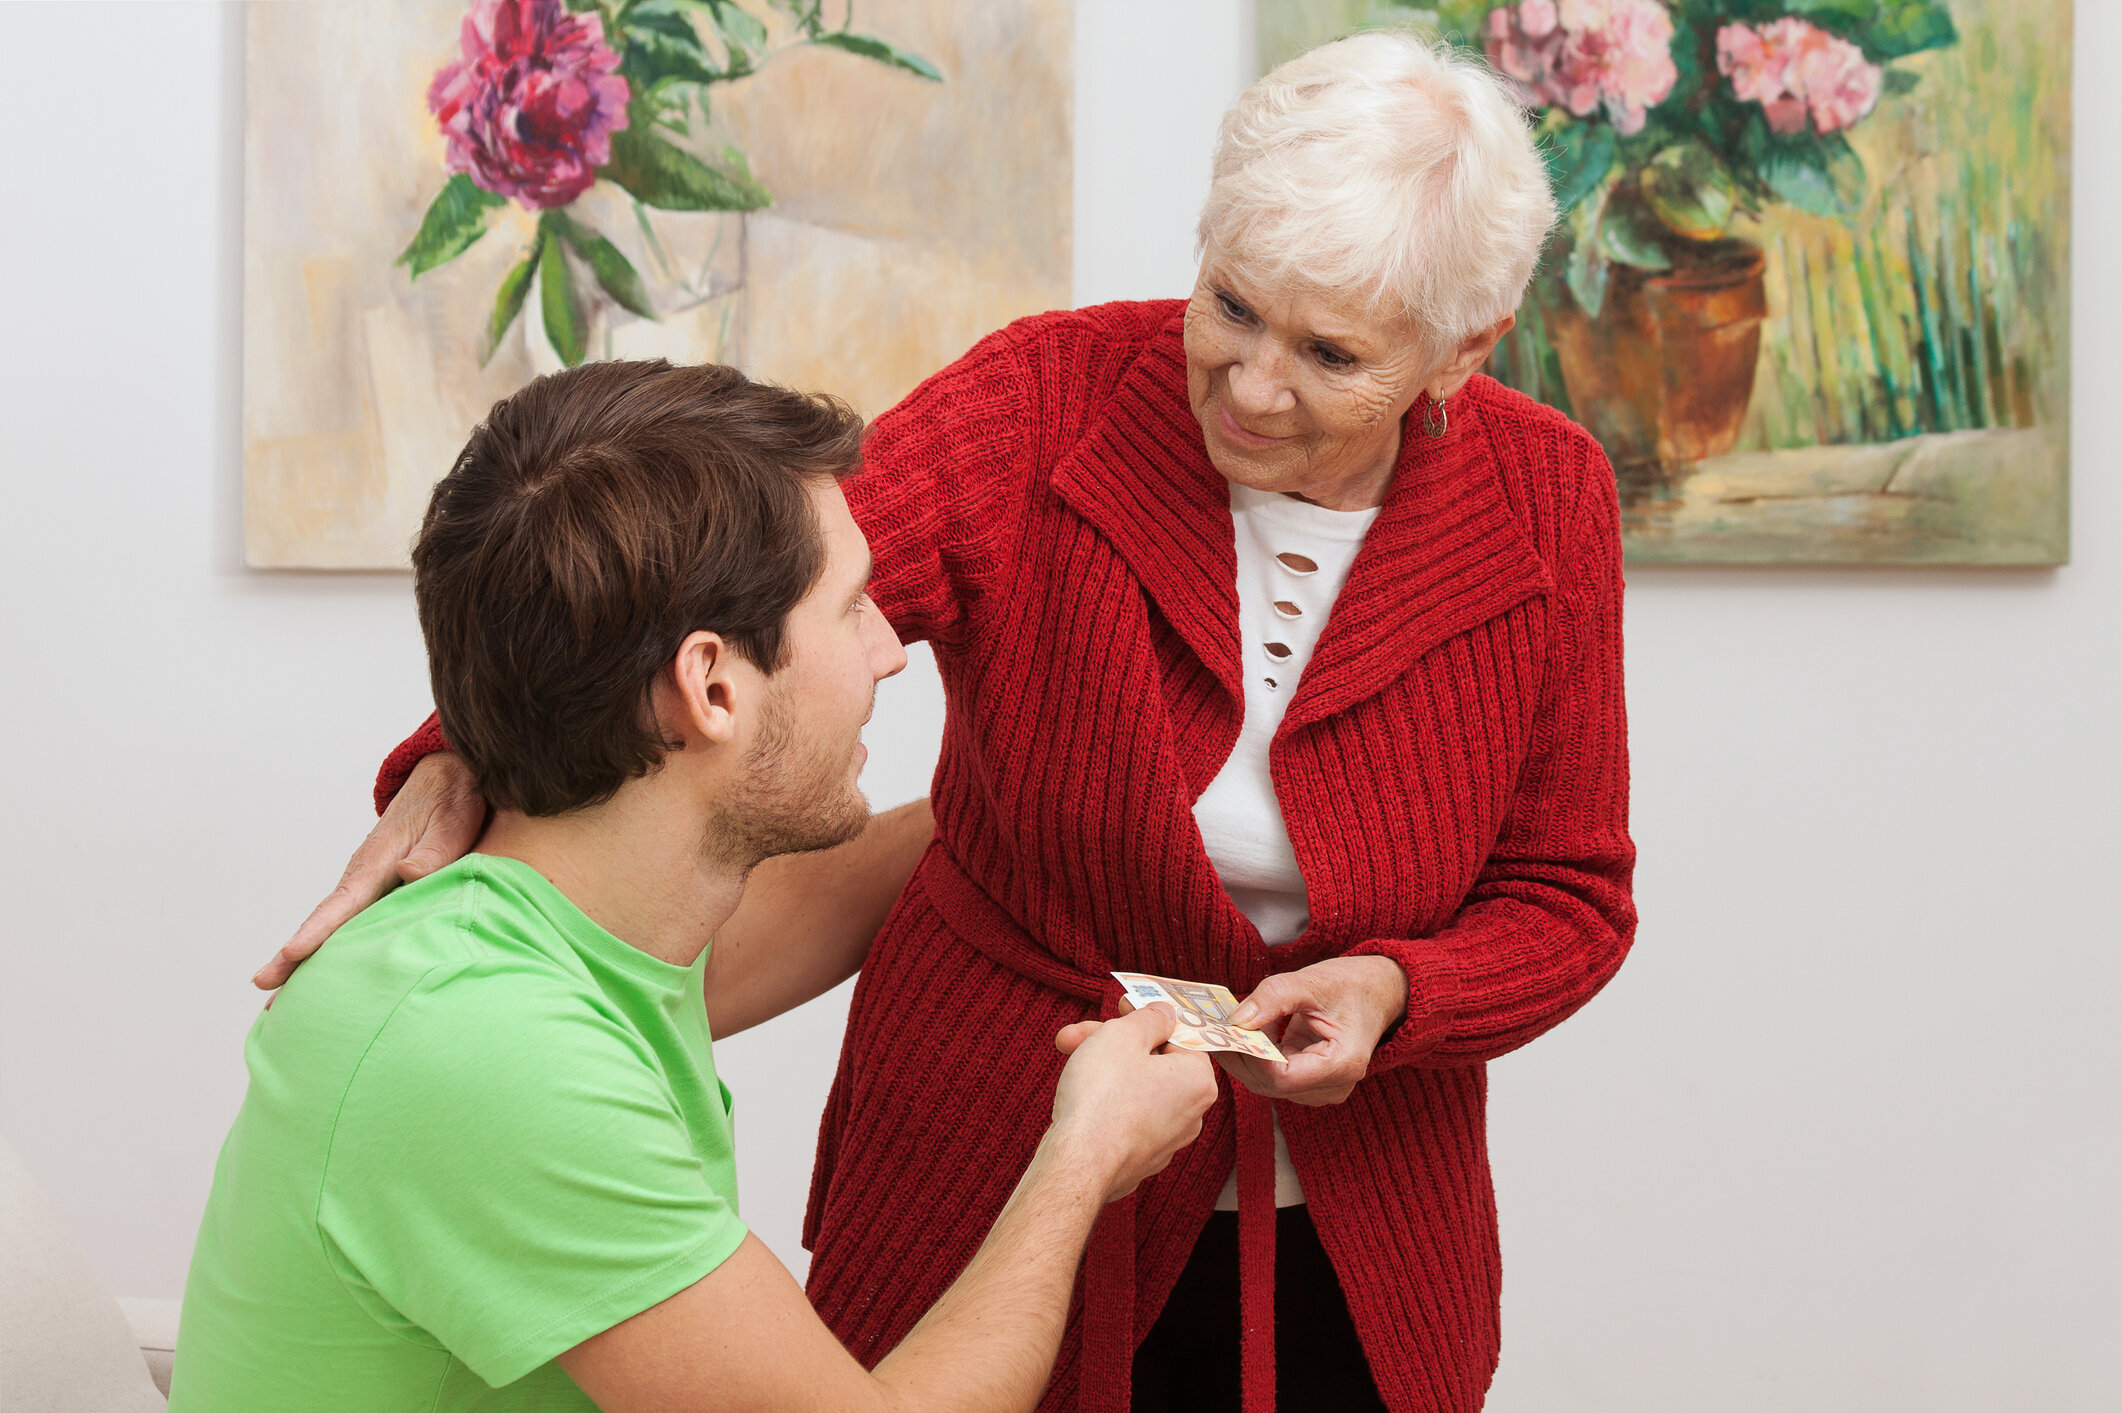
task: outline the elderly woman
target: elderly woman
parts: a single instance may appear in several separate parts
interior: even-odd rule
[[[902,1337],[971,1255],[1037,1142],[1060,1061],[1045,1038],[1116,1006],[1115,968],[1221,983],[1248,999],[1239,1017],[1278,1033],[1287,1066],[1239,1059],[1200,1140],[1101,1224],[1046,1407],[1119,1408],[1136,1408],[1240,1406],[1249,1409],[1475,1409],[1498,1354],[1498,1239],[1484,1137],[1485,1062],[1557,1025],[1615,972],[1633,936],[1615,486],[1599,446],[1572,422],[1476,373],[1511,322],[1554,212],[1540,159],[1510,94],[1481,64],[1401,34],[1372,33],[1318,49],[1275,70],[1240,98],[1221,127],[1190,300],[1111,305],[1026,319],[988,338],[877,421],[848,500],[875,553],[874,597],[904,640],[931,642],[949,705],[933,796],[934,833],[880,830],[859,869],[904,893],[867,952],[820,1141],[806,1232],[815,1305],[857,1355],[873,1361]],[[462,788],[427,784],[395,836],[466,841]],[[393,756],[383,795],[439,740],[429,729]],[[936,1210],[965,1218],[939,1241]]]

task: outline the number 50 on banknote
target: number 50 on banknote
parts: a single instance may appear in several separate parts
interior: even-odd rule
[[[1238,1002],[1231,992],[1221,985],[1185,981],[1139,973],[1112,972],[1137,1010],[1159,1001],[1172,1006],[1178,1022],[1169,1044],[1198,1052],[1229,1052],[1285,1063],[1285,1057],[1263,1032],[1227,1023]]]

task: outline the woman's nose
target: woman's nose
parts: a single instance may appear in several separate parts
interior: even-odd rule
[[[1264,350],[1260,350],[1229,366],[1228,383],[1234,410],[1253,415],[1270,415],[1286,410],[1294,401],[1278,357]]]

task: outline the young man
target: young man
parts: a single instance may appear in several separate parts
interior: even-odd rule
[[[440,718],[495,810],[474,853],[369,907],[288,985],[248,1038],[249,1092],[222,1153],[188,1282],[173,1395],[176,1413],[438,1409],[1031,1409],[1045,1385],[1092,1220],[1193,1138],[1216,1086],[1204,1056],[1159,1052],[1171,1019],[1153,1012],[1064,1030],[1053,1123],[1008,1207],[952,1290],[872,1373],[846,1354],[737,1214],[729,1095],[716,1078],[709,1039],[798,1004],[848,969],[831,945],[761,940],[720,955],[710,944],[762,859],[838,845],[870,820],[856,784],[875,684],[906,662],[896,637],[866,596],[869,556],[836,483],[855,466],[861,427],[840,404],[752,383],[728,368],[606,362],[544,378],[496,406],[435,492],[414,555],[416,590]]]

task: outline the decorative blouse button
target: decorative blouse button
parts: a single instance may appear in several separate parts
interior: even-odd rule
[[[1308,576],[1319,572],[1319,565],[1313,559],[1299,554],[1284,552],[1276,555],[1275,559],[1286,571],[1299,576]]]
[[[1278,600],[1273,602],[1272,606],[1275,612],[1284,619],[1297,619],[1302,617],[1302,610],[1296,603],[1286,600]]]
[[[1279,642],[1267,642],[1263,646],[1265,652],[1270,659],[1279,663],[1286,661],[1293,655],[1293,649],[1287,645]]]

